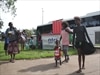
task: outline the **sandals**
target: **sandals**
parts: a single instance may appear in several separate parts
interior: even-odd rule
[[[14,61],[15,60],[11,59],[8,61],[14,63]]]
[[[81,73],[82,72],[80,68],[77,72],[76,70],[76,73]]]
[[[80,68],[83,69],[85,69],[85,67]]]

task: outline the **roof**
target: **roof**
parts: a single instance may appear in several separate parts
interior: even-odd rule
[[[38,25],[37,27],[38,27],[49,25],[53,23],[45,23],[47,24]]]
[[[86,15],[82,16],[80,16],[81,18],[93,16],[100,15],[100,11],[95,11],[97,12],[87,13]],[[65,21],[74,20],[74,18],[69,18],[71,19],[64,19],[63,22]]]
[[[97,12],[94,12],[86,14],[86,16],[91,16],[96,15],[100,15],[100,11],[95,11]]]
[[[53,21],[49,21],[48,23],[36,26],[39,27],[49,25],[53,23]],[[60,20],[64,20],[62,19],[57,19]],[[55,19],[54,21],[56,21]]]
[[[98,15],[100,15],[100,11],[95,11],[97,12],[87,13],[86,15],[82,16],[80,16],[81,18],[93,16]],[[39,27],[44,26],[52,24],[53,21],[51,21],[46,24],[40,25],[36,27]],[[71,19],[62,19],[61,18],[62,22],[72,20],[74,20],[74,18],[69,18]],[[60,19],[59,18],[59,20],[60,20]],[[55,21],[56,21],[56,20],[55,19]]]

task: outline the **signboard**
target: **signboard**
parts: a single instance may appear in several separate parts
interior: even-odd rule
[[[54,49],[55,45],[55,40],[58,39],[59,40],[60,39],[60,35],[42,35],[42,48],[45,49]]]
[[[61,33],[62,25],[62,21],[60,20],[55,20],[57,21],[53,21],[52,28],[52,33],[55,34],[60,34]]]

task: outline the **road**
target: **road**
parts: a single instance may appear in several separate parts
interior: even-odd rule
[[[100,75],[100,54],[98,53],[95,54],[86,56],[86,59],[85,70],[82,71],[82,73],[75,73],[76,70],[78,70],[78,66],[77,55],[70,56],[70,59],[68,63],[63,63],[60,67],[60,64],[58,67],[54,67],[55,65],[55,63],[54,58],[46,58],[42,59],[30,60],[16,60],[15,63],[11,63],[7,61],[0,61],[0,75]],[[64,59],[62,56],[62,60]]]

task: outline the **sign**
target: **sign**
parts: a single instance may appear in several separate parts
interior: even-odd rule
[[[43,49],[54,49],[55,45],[55,40],[58,39],[59,40],[60,39],[60,35],[42,35],[42,45]]]
[[[62,21],[60,20],[55,20],[57,21],[53,21],[52,28],[53,35],[54,34],[60,34],[61,32],[62,25]]]

